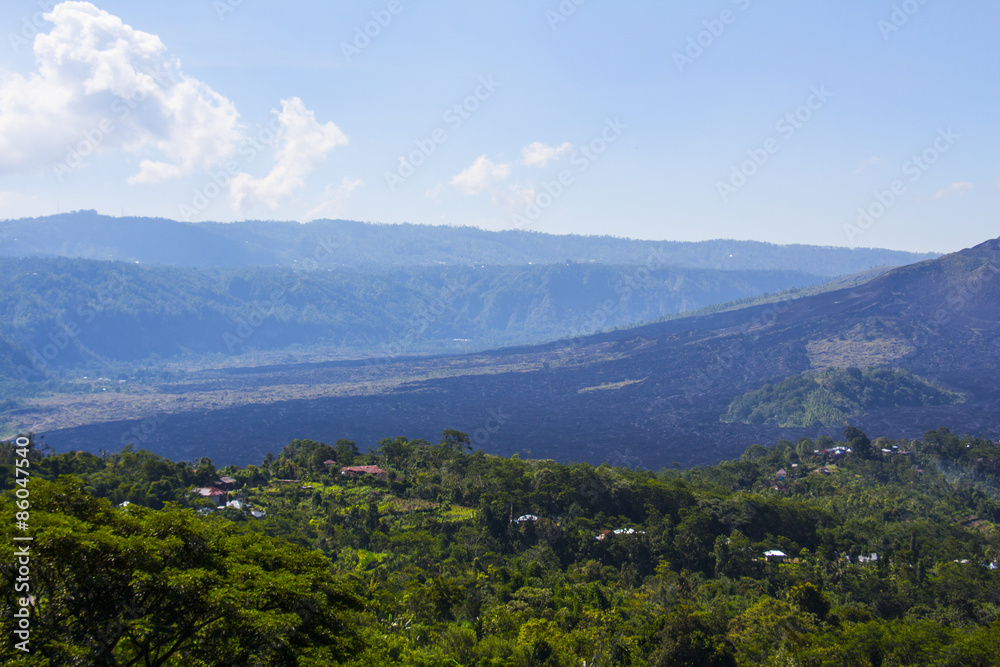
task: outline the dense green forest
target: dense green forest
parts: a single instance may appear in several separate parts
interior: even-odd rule
[[[231,356],[323,346],[331,353],[393,356],[467,350],[549,340],[652,320],[673,313],[823,282],[819,276],[793,271],[731,271],[672,268],[660,265],[622,266],[579,264],[462,267],[448,266],[395,268],[371,273],[343,268],[293,271],[281,268],[179,268],[72,259],[0,259],[0,367],[4,376],[37,381],[67,369],[90,369],[104,376],[117,371],[134,377],[134,364],[154,364],[159,371],[171,359],[203,356],[216,362]]]
[[[448,429],[438,443],[389,437],[364,454],[354,443],[297,440],[257,465],[216,469],[208,459],[176,463],[130,446],[117,453],[48,452],[38,444],[24,457],[9,443],[0,449],[0,481],[4,485],[1,624],[11,638],[14,606],[16,469],[30,470],[31,652],[17,664],[302,665],[1000,665],[1000,534],[1000,444],[939,429],[917,440],[891,441],[848,428],[838,443],[827,437],[749,447],[739,460],[701,468],[653,471],[491,456],[471,449],[468,435]],[[191,492],[210,485],[229,486],[226,509]],[[341,474],[367,464],[371,473]]]
[[[776,384],[766,384],[760,389],[748,392],[734,399],[722,419],[726,422],[738,422],[748,424],[771,424],[783,427],[824,427],[845,426],[849,420],[876,409],[904,407],[916,407],[953,404],[963,401],[963,395],[945,389],[904,369],[886,368],[871,368],[861,369],[850,367],[845,369],[829,369],[822,372],[792,376]]]

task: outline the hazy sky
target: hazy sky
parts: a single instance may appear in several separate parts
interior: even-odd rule
[[[795,0],[466,2],[205,0],[65,2],[6,0],[0,9],[0,217],[36,216],[77,209],[194,220],[343,218],[384,222],[409,222],[682,240],[720,238],[949,252],[1000,235],[999,4],[993,0]]]

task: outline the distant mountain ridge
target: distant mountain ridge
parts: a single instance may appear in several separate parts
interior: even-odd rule
[[[62,257],[182,266],[248,267],[253,266],[305,266],[362,268],[419,265],[521,265],[531,263],[585,262],[736,270],[788,270],[830,277],[854,274],[879,266],[898,266],[931,258],[937,255],[862,248],[855,249],[801,245],[778,245],[749,241],[720,240],[697,242],[644,241],[605,236],[554,235],[517,230],[487,231],[478,228],[403,224],[377,224],[340,220],[324,220],[308,223],[265,221],[187,223],[157,218],[113,218],[89,210],[38,218],[0,221],[0,257]]]

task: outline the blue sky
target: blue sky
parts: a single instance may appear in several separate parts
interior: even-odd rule
[[[256,0],[66,2],[7,0],[0,10],[0,218],[35,216],[76,209],[195,220],[344,218],[680,240],[721,238],[936,251],[954,251],[1000,234],[999,4],[989,1],[906,0],[605,2],[572,0],[527,3],[390,0],[352,3],[304,0],[290,6]]]

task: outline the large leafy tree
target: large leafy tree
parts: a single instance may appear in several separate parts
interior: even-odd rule
[[[308,665],[333,664],[357,647],[345,617],[359,602],[329,575],[329,563],[321,554],[271,538],[224,520],[207,519],[171,504],[160,512],[131,505],[123,509],[88,494],[74,478],[62,478],[54,484],[32,479],[31,548],[31,652],[25,664],[64,665]],[[7,500],[1,510],[4,552],[0,573],[4,593],[0,603],[0,626],[5,637],[12,634],[14,575],[10,528],[14,524],[13,503]]]
[[[870,440],[863,431],[855,427],[850,426],[844,429],[843,434],[848,444],[855,454],[861,458],[870,458],[872,454],[872,444]]]

